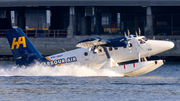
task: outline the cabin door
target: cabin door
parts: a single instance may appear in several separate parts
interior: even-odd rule
[[[91,51],[86,51],[81,55],[83,55],[82,58],[82,60],[85,66],[90,67],[91,63],[91,57],[90,59],[91,55]]]

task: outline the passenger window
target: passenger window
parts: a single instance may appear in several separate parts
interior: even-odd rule
[[[118,47],[114,47],[114,50],[118,50]]]
[[[132,45],[133,44],[129,43],[129,47],[132,47]]]
[[[127,48],[127,46],[123,46],[123,48]]]
[[[99,48],[99,52],[102,52],[101,48],[100,50]]]
[[[96,54],[98,52],[93,51],[93,54]]]
[[[83,54],[86,56],[88,56],[88,53],[86,52]]]
[[[112,47],[109,47],[109,51],[112,51]]]

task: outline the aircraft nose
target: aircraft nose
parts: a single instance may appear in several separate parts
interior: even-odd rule
[[[168,41],[163,41],[155,40],[157,41],[152,41],[151,48],[152,46],[153,51],[151,51],[155,54],[163,52],[167,50],[173,49],[172,48],[176,45],[172,42]]]
[[[172,42],[170,42],[168,43],[169,49],[171,49],[176,45]]]
[[[163,47],[161,47],[162,49],[167,50],[171,49],[175,46],[173,42],[167,41],[163,41],[163,43],[161,44],[165,44],[161,46]]]

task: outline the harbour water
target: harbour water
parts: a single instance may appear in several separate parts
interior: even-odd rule
[[[180,63],[176,62],[166,63],[159,68],[147,74],[141,76],[135,77],[123,77],[120,75],[110,71],[95,71],[88,68],[82,67],[73,66],[63,67],[44,67],[38,64],[35,65],[28,68],[23,67],[21,68],[17,68],[14,62],[8,61],[0,61],[0,95],[1,101],[57,101],[115,101],[173,101],[179,101],[180,97]]]

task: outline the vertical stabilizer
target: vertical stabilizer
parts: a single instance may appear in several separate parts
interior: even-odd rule
[[[35,60],[39,60],[43,59],[42,55],[40,54],[30,41],[24,33],[20,28],[14,28],[16,29],[12,29],[5,31],[6,35],[10,45],[10,48],[12,52],[17,65],[28,65],[34,61]]]

